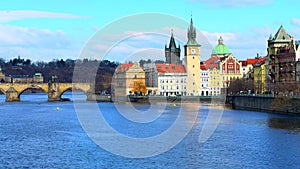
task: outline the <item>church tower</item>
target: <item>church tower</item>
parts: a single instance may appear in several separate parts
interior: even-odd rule
[[[282,25],[281,25],[274,37],[271,34],[268,40],[268,47],[267,49],[268,53],[266,59],[269,65],[267,70],[267,74],[271,76],[272,80],[276,82],[288,82],[295,81],[296,79],[296,69],[295,64],[291,64],[291,63],[295,63],[296,59],[296,55],[295,42],[294,38],[286,32]]]
[[[165,52],[166,64],[181,64],[180,57],[180,45],[177,49],[175,41],[173,34],[173,31],[172,31],[170,40],[169,45],[169,46],[168,48],[166,44],[165,47]]]
[[[188,39],[187,43],[184,47],[185,54],[184,55],[184,61],[187,73],[186,87],[188,96],[189,95],[200,95],[201,90],[200,77],[200,45],[197,43],[196,38],[196,30],[193,24],[193,22],[192,17],[191,19],[187,34]]]

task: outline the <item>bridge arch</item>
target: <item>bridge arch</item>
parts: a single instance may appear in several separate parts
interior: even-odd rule
[[[23,89],[24,90],[19,91],[19,95],[23,94],[26,90],[31,89],[40,89],[45,93],[47,94],[47,90],[46,90],[41,87],[27,87]]]
[[[87,91],[81,88],[67,87],[69,88],[65,88],[61,93],[59,97],[62,99],[64,99],[62,96],[68,91],[72,91],[72,98],[69,99],[72,99],[74,101],[75,100],[74,95],[74,90],[77,90],[83,92],[85,96],[85,101],[88,97],[88,95]]]
[[[42,93],[43,93],[47,96],[46,100],[48,98],[48,94],[46,90],[41,87],[34,87],[30,86],[23,89],[23,90],[18,93],[18,98],[21,102],[21,95],[26,91],[32,89],[37,89],[42,91]]]
[[[0,88],[0,92],[4,94],[5,95],[6,94],[6,90],[2,88]]]
[[[46,93],[48,97],[48,101],[61,101],[61,97],[63,93],[64,93],[68,90],[73,90],[71,89],[83,91],[87,98],[92,94],[91,89],[93,89],[93,86],[89,83],[0,83],[0,91],[4,93],[6,97],[6,101],[9,102],[20,101],[20,96],[27,90],[31,88],[37,88],[41,90]]]
[[[43,91],[44,93],[48,94],[48,86],[44,84],[25,84],[27,85],[23,85],[21,88],[17,89],[18,93],[18,98],[20,101],[20,97],[26,90],[31,89],[39,89]]]
[[[1,97],[0,102],[5,101],[6,97],[6,93],[5,89],[1,88],[0,87],[0,92],[2,96]],[[5,100],[2,100],[3,99]]]

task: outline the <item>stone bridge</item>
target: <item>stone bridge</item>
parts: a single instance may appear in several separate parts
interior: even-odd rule
[[[64,92],[68,90],[80,90],[84,92],[87,96],[88,100],[93,93],[93,86],[89,83],[0,83],[0,91],[6,95],[6,102],[9,102],[20,101],[20,95],[25,91],[28,89],[36,88],[40,89],[45,92],[48,96],[48,101],[61,101],[61,97]]]

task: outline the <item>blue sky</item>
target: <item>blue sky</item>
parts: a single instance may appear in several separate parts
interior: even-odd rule
[[[157,1],[124,0],[118,1],[104,1],[88,0],[84,1],[62,0],[45,0],[41,1],[31,0],[22,1],[16,0],[1,2],[0,11],[0,57],[8,60],[19,55],[24,58],[28,58],[34,61],[49,61],[53,59],[77,59],[92,37],[113,23],[132,15],[146,13],[159,13],[172,16],[189,22],[192,13],[194,24],[198,30],[197,34],[203,34],[208,40],[213,47],[217,44],[217,39],[222,36],[226,45],[227,45],[234,56],[241,60],[251,57],[255,57],[257,53],[264,55],[266,54],[266,41],[270,34],[275,34],[280,25],[283,25],[287,32],[291,35],[300,40],[300,15],[297,13],[300,2],[296,0],[285,1],[281,0],[233,0],[222,1],[216,0],[181,0],[173,1],[169,0]],[[139,34],[139,35],[120,42],[113,47],[109,52],[101,50],[96,51],[101,55],[106,52],[109,56],[107,58],[117,61],[124,61],[124,58],[129,58],[135,56],[155,58],[163,58],[163,51],[164,45],[169,39],[168,35],[172,28],[175,37],[183,37],[176,40],[181,46],[185,45],[186,25],[180,28],[176,28],[171,26],[163,28],[158,26],[147,25],[147,21],[143,21],[144,26],[149,27],[148,32],[159,28],[164,36],[149,35]],[[133,30],[130,26],[123,32],[118,32],[125,35],[133,34],[138,30]],[[114,40],[114,33],[110,34],[108,33],[106,39]],[[209,53],[202,53],[203,59],[209,57]],[[149,52],[148,48],[154,48],[156,53]],[[95,56],[87,55],[86,58],[95,58]],[[107,49],[109,47],[102,47],[98,45],[99,48]],[[133,24],[140,24],[138,21]],[[110,29],[119,29],[117,27]]]

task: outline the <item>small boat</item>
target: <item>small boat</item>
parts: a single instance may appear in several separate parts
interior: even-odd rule
[[[128,97],[130,102],[143,103],[148,103],[149,101],[149,97],[147,96],[143,96],[129,95]]]

